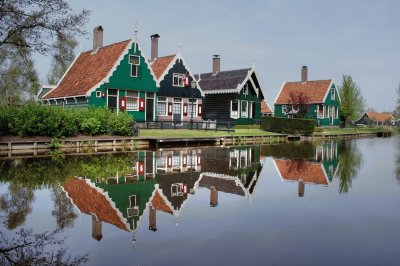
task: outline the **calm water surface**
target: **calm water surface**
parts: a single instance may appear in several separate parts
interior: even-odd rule
[[[59,156],[37,159],[0,160],[0,264],[9,265],[27,259],[43,265],[46,261],[53,265],[57,258],[71,265],[315,265],[400,265],[399,247],[400,241],[400,137],[316,143],[292,143],[266,146],[224,147],[173,149],[90,156]]]

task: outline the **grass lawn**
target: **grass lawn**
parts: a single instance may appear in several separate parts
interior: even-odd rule
[[[323,132],[314,132],[314,136],[329,134],[338,134],[338,135],[342,134],[361,133],[368,133],[384,131],[392,131],[392,129],[391,128],[387,128],[377,127],[375,128],[325,128],[324,127]]]
[[[211,130],[207,131],[201,130],[175,129],[177,130],[170,129],[166,129],[162,130],[158,129],[151,129],[147,130],[141,129],[140,132],[140,137],[146,137],[165,138],[172,137],[177,138],[182,137],[180,138],[203,137],[213,137],[236,136],[264,136],[277,135],[277,133],[264,131],[259,129],[235,129],[235,132],[218,131],[216,132]]]

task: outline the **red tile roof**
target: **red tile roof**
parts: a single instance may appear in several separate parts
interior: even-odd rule
[[[328,185],[328,183],[323,167],[324,166],[320,163],[307,161],[293,160],[275,159],[274,162],[280,174],[283,179],[293,181],[297,181],[301,179],[306,183],[316,184],[323,185]]]
[[[171,62],[175,57],[177,55],[168,55],[170,56],[160,57],[158,58],[151,63],[151,67],[155,75],[157,80],[159,79]]]
[[[44,97],[44,99],[73,96],[84,95],[93,87],[104,79],[110,71],[131,40],[128,40],[102,47],[93,55],[91,50],[80,54],[76,61],[73,64],[57,88]]]
[[[261,103],[261,113],[272,113],[272,110],[271,109],[265,100],[264,99]]]
[[[308,81],[303,83],[301,82],[285,82],[282,89],[275,102],[275,104],[285,104],[289,103],[290,95],[291,91],[292,92],[296,93],[300,91],[306,93],[310,98],[310,103],[322,103],[327,92],[330,89],[329,86],[332,80],[318,80],[314,81]]]
[[[95,214],[99,220],[112,224],[124,230],[128,230],[125,225],[121,220],[116,210],[110,205],[110,203],[103,194],[85,182],[85,180],[81,180],[76,178],[73,178],[66,181],[63,187],[73,201],[73,202],[82,212],[90,215]]]
[[[383,112],[385,113],[373,112],[366,112],[366,115],[367,113],[369,119],[376,121],[383,122],[394,119],[393,115],[391,113]]]
[[[165,202],[163,198],[159,193],[158,191],[157,191],[154,196],[151,203],[152,203],[152,207],[157,210],[166,212],[171,214],[173,213],[172,211]]]

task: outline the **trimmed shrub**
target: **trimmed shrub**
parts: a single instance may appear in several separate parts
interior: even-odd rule
[[[108,134],[114,135],[118,135],[129,136],[133,134],[133,120],[131,116],[126,112],[119,112],[118,115],[115,113],[108,117],[107,125],[108,127]]]
[[[287,118],[265,117],[261,117],[261,129],[268,131],[281,133],[292,134],[311,135],[314,131],[315,125],[313,119],[305,119]]]

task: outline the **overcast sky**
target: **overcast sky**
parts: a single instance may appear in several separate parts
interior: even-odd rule
[[[188,0],[184,1],[170,0],[166,1],[138,0],[66,0],[76,12],[84,8],[92,12],[86,28],[90,35],[79,39],[79,50],[85,51],[92,49],[92,29],[99,24],[104,27],[104,45],[132,38],[135,22],[138,26],[140,44],[146,55],[150,56],[150,35],[156,33],[160,34],[159,47],[159,56],[177,53],[179,40],[182,44],[182,52],[191,70],[196,73],[211,72],[212,54],[221,54],[221,71],[251,67],[255,63],[258,77],[267,102],[272,106],[283,81],[300,81],[300,70],[302,65],[307,65],[309,70],[309,80],[333,78],[339,86],[343,74],[350,74],[361,89],[368,106],[380,111],[392,111],[395,107],[396,96],[395,91],[400,82],[400,0],[371,0],[367,1],[335,0],[248,1]],[[37,62],[43,82],[49,70],[50,62],[48,58],[38,57]]]

